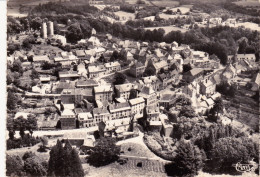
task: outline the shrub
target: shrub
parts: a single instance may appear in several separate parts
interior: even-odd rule
[[[27,134],[23,136],[25,137],[24,138],[12,139],[14,140],[8,139],[6,142],[7,150],[19,148],[24,147],[29,147],[33,146],[41,141],[39,140],[41,139],[38,139],[34,137],[32,137],[28,134]]]
[[[20,176],[21,175],[22,175],[23,166],[23,162],[21,158],[18,156],[13,156],[7,155],[6,158],[6,174],[7,176],[11,176],[12,174]]]
[[[26,173],[31,175],[34,176],[42,176],[47,175],[47,169],[43,166],[41,161],[40,161],[39,157],[35,156],[31,157],[25,160],[24,165],[24,169]]]
[[[32,151],[29,151],[25,152],[25,153],[22,158],[24,161],[27,159],[32,157],[35,156],[35,153],[31,152]]]
[[[37,152],[47,152],[46,146],[42,145],[41,144],[37,150]]]

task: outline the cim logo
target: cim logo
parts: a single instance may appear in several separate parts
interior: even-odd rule
[[[240,172],[254,172],[257,168],[258,165],[256,164],[241,164],[239,161],[235,166],[236,170]]]

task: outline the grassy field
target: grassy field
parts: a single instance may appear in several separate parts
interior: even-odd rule
[[[134,143],[125,143],[121,145],[121,154],[124,155],[128,156],[129,154],[129,156],[146,157],[150,158],[154,157],[154,154],[150,151],[148,149],[144,149],[142,145]]]
[[[157,1],[151,1],[151,4],[153,4],[160,7],[174,7],[179,6],[180,3],[177,1],[167,1],[169,0],[164,1],[160,1],[156,0]]]
[[[234,119],[248,126],[253,129],[255,129],[259,122],[259,118],[260,114],[259,109],[259,104],[256,102],[251,98],[243,94],[246,93],[246,90],[241,89],[235,96],[234,98],[226,98],[225,101],[225,109],[230,113],[232,113]]]
[[[97,168],[89,165],[90,164],[83,164],[83,168],[86,172],[87,174],[84,176],[99,177],[110,177],[108,176],[115,177],[141,177],[139,176],[146,177],[167,177],[167,174],[163,172],[158,172],[150,170],[147,170],[154,167],[155,165],[151,163],[148,168],[144,167],[137,167],[135,163],[140,161],[138,161],[133,159],[129,159],[127,163],[123,165],[121,165],[115,162],[116,163],[109,164],[109,165]]]
[[[147,30],[152,30],[161,28],[165,30],[165,34],[167,34],[172,31],[178,31],[178,30],[182,32],[183,33],[187,31],[187,30],[182,28],[171,26],[166,26],[162,27],[154,27],[144,28]]]
[[[249,6],[256,7],[256,6],[260,7],[260,2],[256,0],[254,1],[241,1],[233,2],[237,5],[242,6]]]
[[[120,20],[131,20],[135,19],[135,14],[134,13],[130,13],[122,11],[113,12],[116,13],[114,14],[120,17]]]
[[[167,20],[171,18],[175,18],[179,17],[182,18],[188,16],[186,15],[174,15],[162,13],[160,13],[159,16],[160,18],[165,19]]]

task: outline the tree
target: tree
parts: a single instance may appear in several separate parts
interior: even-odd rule
[[[106,165],[115,161],[119,158],[120,151],[120,147],[116,146],[116,142],[115,139],[108,137],[104,138],[101,138],[97,140],[97,143],[93,149],[93,151],[88,158],[88,163],[92,165],[97,167]]]
[[[24,169],[28,176],[28,174],[29,174],[33,176],[43,176],[47,175],[47,169],[43,166],[41,161],[40,160],[38,156],[34,155],[31,157],[27,158],[24,162]]]
[[[183,67],[183,73],[185,73],[191,70],[193,68],[189,65],[191,64],[184,64]]]
[[[30,76],[32,80],[34,79],[38,79],[39,77],[39,73],[34,69],[31,70],[31,75]]]
[[[11,70],[13,72],[18,72],[21,76],[23,73],[23,69],[21,63],[21,61],[19,60],[15,60],[13,63]]]
[[[50,152],[50,156],[48,164],[49,164],[48,172],[48,176],[56,175],[57,176],[64,176],[64,162],[65,164],[64,157],[64,150],[62,146],[62,144],[58,139],[57,142],[55,146],[53,147],[52,148]]]
[[[40,30],[42,22],[43,22],[41,18],[39,17],[37,17],[33,19],[30,21],[30,27],[35,30]]]
[[[239,46],[238,53],[243,54],[247,53],[246,52],[246,48],[248,47],[247,40],[243,39],[245,40],[242,40],[239,44]]]
[[[79,23],[75,23],[71,25],[68,28],[67,32],[66,37],[68,41],[68,42],[75,43],[81,39],[82,39],[84,35],[83,35],[81,27]]]
[[[70,169],[70,176],[81,177],[85,176],[84,175],[84,171],[82,167],[81,161],[79,157],[78,153],[75,149],[71,149],[73,150],[70,153],[70,162],[72,165]]]
[[[54,66],[54,65],[46,61],[44,61],[41,66],[42,69],[44,70],[48,70],[53,68]]]
[[[213,106],[210,110],[208,114],[208,119],[214,122],[218,122],[217,121],[219,117],[219,113],[222,113],[223,112],[223,108],[224,108],[223,102],[221,98],[217,98],[215,101]]]
[[[253,159],[255,160],[254,161],[258,163],[259,156],[259,151],[258,144],[255,143],[250,139],[246,137],[234,138],[236,137],[226,137],[224,138],[220,138],[216,143],[214,147],[211,152],[211,161],[214,162],[214,169],[218,172],[226,173],[230,173],[235,172],[235,168],[233,168],[233,172],[231,166],[239,162],[243,164],[243,163],[247,164]]]
[[[28,151],[26,152],[25,152],[22,158],[24,161],[29,158],[34,157],[32,156],[36,156],[35,153],[31,152],[33,151]]]
[[[76,150],[72,148],[68,140],[66,140],[64,148],[59,140],[57,140],[57,144],[51,149],[49,163],[48,175],[65,176],[77,176],[82,177],[84,176],[84,172],[80,159]]]
[[[189,98],[184,95],[180,95],[180,97],[179,95],[176,101],[176,104],[181,106],[190,105],[191,105],[192,102],[191,102],[190,98]]]
[[[10,91],[8,91],[7,98],[7,106],[8,110],[15,110],[17,105],[18,99],[14,92]]]
[[[31,114],[29,114],[26,121],[26,128],[30,133],[32,137],[33,131],[37,129],[37,120],[35,116]]]
[[[189,105],[186,105],[182,107],[180,111],[179,116],[180,117],[184,116],[185,117],[192,118],[196,116],[195,110]]]
[[[7,155],[6,158],[6,175],[8,176],[15,175],[22,176],[23,167],[23,163],[22,159],[18,156],[13,156]]]
[[[20,132],[19,133],[21,137],[22,138],[23,138],[25,134],[24,130],[25,132],[26,126],[26,119],[25,119],[21,116],[17,118],[14,120],[14,128],[15,130],[19,130]]]
[[[124,74],[117,72],[116,74],[115,72],[114,80],[113,84],[116,85],[124,84],[126,79],[126,76]]]
[[[203,167],[205,158],[198,147],[194,145],[189,141],[185,142],[184,140],[181,140],[176,150],[176,155],[174,159],[174,163],[173,164],[177,170],[177,172],[176,170],[177,175],[186,176],[192,176],[197,175],[199,170]]]
[[[32,46],[29,39],[27,38],[23,40],[25,41],[22,42],[22,47],[26,49],[27,50],[31,50]]]
[[[156,72],[155,68],[154,68],[150,66],[148,66],[144,72],[143,75],[146,76],[152,76],[156,74]]]

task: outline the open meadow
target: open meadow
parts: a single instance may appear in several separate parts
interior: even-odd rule
[[[256,0],[253,0],[249,1],[241,1],[233,2],[237,5],[242,6],[249,6],[256,7],[260,7],[260,2]]]
[[[186,29],[181,28],[173,26],[162,26],[164,27],[153,27],[143,28],[146,30],[152,30],[156,29],[159,30],[157,29],[161,28],[165,30],[165,34],[167,34],[172,31],[181,31],[183,33],[187,31]]]

